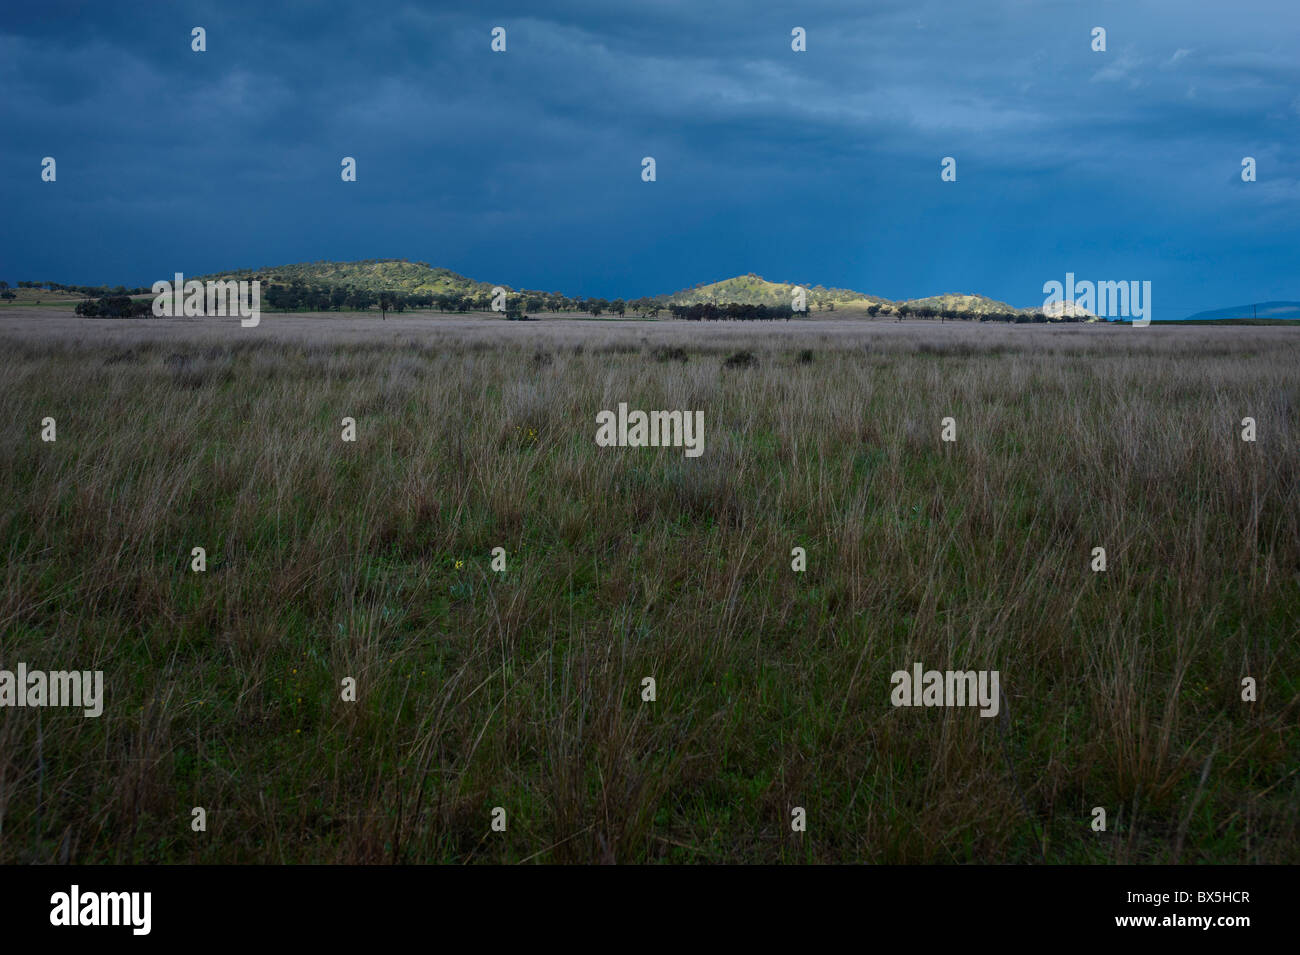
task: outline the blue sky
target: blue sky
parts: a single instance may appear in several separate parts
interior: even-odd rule
[[[771,280],[848,287],[894,299],[973,291],[1021,306],[1041,304],[1047,280],[1150,280],[1156,319],[1250,301],[1296,299],[1300,177],[1300,5],[1296,0],[864,0],[791,3],[599,0],[405,4],[329,2],[85,3],[56,0],[0,13],[0,278],[143,285],[168,276],[311,260],[401,257],[442,265],[480,280],[585,295],[637,298],[753,271]],[[358,182],[340,181],[341,157],[357,158]],[[190,51],[191,27],[207,29],[207,53]],[[40,181],[42,157],[56,157],[58,182]],[[1242,157],[1256,157],[1258,182],[1241,182]],[[507,52],[490,51],[492,27],[507,28]],[[957,182],[940,181],[942,157],[957,158]],[[656,157],[657,182],[641,181],[641,157]],[[789,48],[794,26],[807,30],[807,53]],[[1090,49],[1094,26],[1107,29],[1107,52]]]

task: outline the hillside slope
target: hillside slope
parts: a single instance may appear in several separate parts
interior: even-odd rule
[[[751,273],[720,281],[700,285],[671,294],[659,296],[657,300],[670,305],[687,305],[701,303],[729,303],[776,306],[791,305],[793,290],[798,283],[785,283],[771,282]],[[806,291],[809,307],[832,303],[836,305],[849,304],[890,304],[888,299],[847,289],[827,288],[819,285],[801,284]]]
[[[471,279],[449,270],[403,259],[381,259],[352,262],[335,262],[325,261],[249,269],[237,269],[195,277],[202,281],[224,279],[260,279],[263,283],[290,284],[298,281],[307,286],[346,286],[374,291],[400,291],[410,293],[473,293],[490,292],[494,284]]]
[[[1286,301],[1271,301],[1198,312],[1188,317],[1188,321],[1251,319],[1268,320],[1300,320],[1300,302]]]
[[[941,311],[972,314],[1019,313],[1025,310],[987,297],[975,294],[957,294],[949,293],[908,300],[899,304],[905,304],[914,310],[926,307]]]

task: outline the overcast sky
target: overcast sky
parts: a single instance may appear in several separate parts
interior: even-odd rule
[[[752,271],[772,280],[848,287],[894,299],[973,291],[1021,306],[1040,305],[1047,280],[1150,280],[1156,319],[1251,301],[1300,298],[1300,2],[1292,0],[867,0],[786,3],[722,0],[424,3],[42,2],[0,12],[0,278],[145,285],[163,277],[321,259],[409,257],[494,283],[614,298],[656,294]],[[340,181],[341,157],[356,157],[358,182]],[[942,157],[956,157],[957,182],[940,181]],[[507,52],[491,52],[492,27],[507,29]],[[42,157],[57,159],[57,182],[41,182]],[[1244,156],[1256,157],[1258,182],[1241,181]],[[642,156],[656,158],[657,182],[642,182]],[[192,27],[206,28],[207,52],[191,51]],[[807,30],[807,53],[791,51],[792,28]],[[1090,49],[1095,26],[1107,29],[1107,52]]]

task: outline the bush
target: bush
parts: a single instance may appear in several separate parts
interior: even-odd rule
[[[744,350],[734,353],[726,358],[723,363],[723,367],[728,368],[747,368],[755,366],[759,363],[753,353],[747,350]]]
[[[127,296],[119,296],[103,297],[97,300],[88,299],[78,303],[75,310],[76,314],[86,317],[111,318],[127,318],[148,317],[152,315],[152,301],[137,301]]]
[[[673,346],[661,346],[654,349],[652,353],[653,357],[659,362],[676,361],[684,363],[688,361],[689,354],[684,348]]]

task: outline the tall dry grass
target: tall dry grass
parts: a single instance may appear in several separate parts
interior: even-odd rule
[[[811,861],[1296,862],[1299,858],[1300,503],[1298,341],[1289,331],[818,325],[791,330],[649,324],[464,325],[418,333],[407,327],[313,342],[303,324],[261,339],[218,328],[182,334],[137,321],[125,332],[10,337],[0,389],[3,498],[0,665],[105,670],[105,716],[35,709],[0,711],[0,861]],[[891,708],[889,675],[917,660],[934,669],[999,669],[1006,702],[997,720],[967,710]],[[705,453],[595,447],[595,414],[618,405],[705,411]],[[790,832],[791,807],[807,807],[808,832]],[[191,547],[207,548],[207,573],[189,571]],[[1258,442],[1239,440],[1242,417],[1258,419]],[[506,548],[508,573],[490,572],[489,551]],[[808,572],[791,572],[791,547],[807,548]],[[207,808],[208,832],[191,832],[191,807]],[[1258,680],[1259,702],[1240,701],[1242,677]],[[507,832],[489,830],[491,807],[507,808]],[[57,443],[38,440],[44,416],[57,418]],[[1109,571],[1090,571],[1092,547],[1107,548]],[[359,702],[340,700],[342,677],[358,680]],[[753,368],[723,365],[740,348],[755,354]],[[343,416],[357,419],[357,443],[339,440]],[[1092,807],[1107,808],[1108,832],[1091,831]],[[938,440],[945,416],[957,419],[957,443]],[[641,702],[642,677],[657,679],[658,701]]]

